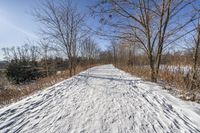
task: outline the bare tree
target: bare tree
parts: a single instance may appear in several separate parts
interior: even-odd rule
[[[143,49],[148,57],[149,63],[151,70],[150,74],[152,81],[156,82],[159,70],[162,55],[164,48],[176,40],[186,34],[182,32],[181,28],[188,26],[195,19],[196,19],[195,15],[191,16],[183,11],[188,7],[191,3],[196,0],[186,0],[188,1],[182,0],[138,0],[134,1],[130,0],[120,0],[122,1],[114,0],[108,1],[102,1],[97,4],[91,8],[92,12],[96,15],[100,16],[100,22],[106,25],[104,29],[110,29],[103,33],[98,31],[97,33],[104,36],[125,39],[132,42],[139,44],[141,49]],[[180,18],[184,16],[184,19]]]
[[[93,41],[91,37],[87,37],[82,41],[81,48],[81,53],[82,57],[85,57],[86,58],[88,62],[90,67],[91,67],[91,61],[95,59],[97,57],[99,50],[99,48],[96,42],[94,40]]]
[[[49,76],[49,71],[48,60],[49,54],[53,49],[51,45],[51,42],[47,39],[43,39],[39,41],[39,48],[40,48],[39,52],[42,57],[43,61],[44,59],[45,68],[46,70],[45,69],[46,73],[46,76]]]
[[[10,53],[10,49],[8,48],[2,48],[2,50],[4,54],[4,59],[8,61],[11,61],[12,59],[12,55]]]
[[[195,29],[195,33],[193,37],[194,39],[193,54],[192,64],[192,68],[190,76],[190,80],[189,89],[191,90],[195,88],[197,88],[197,82],[199,82],[197,78],[198,74],[198,60],[199,56],[200,42],[200,19],[198,18],[195,25],[195,21],[194,23]],[[195,13],[199,14],[198,15],[199,17],[200,12],[200,8],[198,7],[193,6]]]
[[[16,47],[8,48],[4,48],[2,49],[4,53],[4,56],[7,61],[14,61],[16,62],[20,60],[22,61],[26,61],[34,63],[36,63],[36,62],[38,55],[38,47],[33,45],[27,44],[24,45]]]
[[[197,81],[198,67],[198,58],[200,57],[198,57],[200,45],[200,25],[199,23],[196,29],[196,35],[194,48],[193,53],[193,60],[192,69],[191,73],[190,80],[191,81],[189,89],[191,90],[195,88],[196,85],[195,85]]]
[[[114,40],[112,40],[110,45],[109,48],[112,52],[113,56],[113,61],[115,66],[117,66],[117,54],[118,42]]]
[[[83,22],[84,17],[77,9],[72,3],[71,1],[67,0],[56,1],[54,0],[47,0],[45,3],[41,4],[40,8],[37,8],[34,13],[38,21],[42,23],[45,27],[42,31],[43,35],[46,35],[50,39],[54,40],[57,47],[65,53],[69,61],[69,65],[70,75],[71,77],[73,69],[75,74],[77,53],[78,41],[81,37],[81,32],[83,25],[84,20]]]

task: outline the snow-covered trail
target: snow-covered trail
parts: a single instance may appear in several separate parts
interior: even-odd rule
[[[41,91],[18,102],[12,104],[4,108],[0,109],[0,132],[32,132],[37,133],[64,132],[111,132],[115,133],[120,132],[141,133],[150,132],[155,132],[159,133],[166,132],[200,132],[200,105],[189,102],[185,102],[174,97],[157,85],[153,83],[143,81],[140,79],[132,76],[120,70],[115,68],[111,65],[104,65],[91,68],[73,77],[55,85],[43,91]]]

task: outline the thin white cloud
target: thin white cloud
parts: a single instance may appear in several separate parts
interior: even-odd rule
[[[0,22],[1,26],[8,26],[6,27],[12,28],[12,29],[24,34],[29,37],[34,38],[38,39],[37,38],[39,37],[35,35],[35,34],[28,31],[16,25],[6,18],[1,15],[0,18]]]

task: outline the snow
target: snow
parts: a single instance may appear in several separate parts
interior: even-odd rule
[[[98,133],[103,132],[111,132],[115,133],[120,132],[135,133],[152,132],[156,132],[160,133],[164,132],[200,132],[200,104],[183,101],[173,96],[161,87],[154,83],[144,81],[140,78],[134,77],[118,69],[111,65],[104,65],[91,68],[69,79],[63,81],[51,87],[39,92],[20,101],[0,109],[0,133],[15,132],[24,132],[28,133],[31,132],[42,133],[49,132],[47,133],[56,132],[94,132]]]
[[[161,65],[160,68],[162,70],[167,70],[173,73],[177,73],[177,72],[181,73],[185,75],[189,73],[191,70],[191,66],[187,65],[183,66],[185,65],[174,66],[176,65]]]
[[[175,74],[177,73],[181,73],[185,75],[186,75],[191,71],[192,67],[189,65],[170,65],[164,64],[166,65],[162,64],[159,69],[163,71],[168,71]],[[144,65],[142,66],[137,66],[140,67],[149,68],[150,70],[150,66],[148,65]],[[200,68],[197,69],[200,71]]]

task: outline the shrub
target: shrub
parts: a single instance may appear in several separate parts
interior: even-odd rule
[[[34,80],[40,77],[41,75],[39,71],[37,70],[35,66],[31,64],[32,63],[27,61],[21,60],[17,60],[19,61],[11,61],[8,65],[6,69],[6,76],[8,79],[10,81],[17,84],[27,82],[31,82],[29,81]]]

